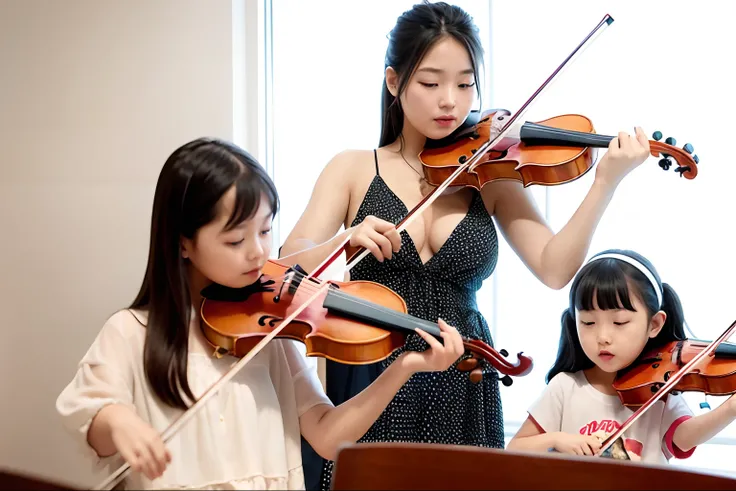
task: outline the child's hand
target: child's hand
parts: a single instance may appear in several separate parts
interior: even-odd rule
[[[158,432],[145,422],[136,414],[127,408],[123,408],[110,423],[112,440],[117,450],[130,466],[133,471],[142,472],[151,480],[160,477],[171,460],[171,456]]]
[[[562,453],[577,455],[594,455],[601,447],[601,442],[598,437],[591,435],[572,434],[560,432],[555,434],[554,443],[554,448],[558,451]]]
[[[649,141],[643,131],[640,127],[636,127],[636,136],[632,136],[624,132],[619,132],[618,136],[609,143],[608,150],[598,164],[596,171],[596,180],[604,183],[608,188],[615,188],[628,173],[647,159],[650,155],[650,146]]]
[[[430,346],[426,351],[422,352],[409,351],[405,353],[404,364],[413,373],[431,371],[443,371],[450,367],[464,352],[464,347],[462,339],[459,333],[455,327],[450,326],[441,319],[439,319],[438,323],[443,341],[443,345],[434,337],[425,332],[420,329],[416,329],[416,333],[422,337]]]

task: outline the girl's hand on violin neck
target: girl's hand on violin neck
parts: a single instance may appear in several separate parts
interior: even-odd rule
[[[393,253],[398,252],[401,246],[401,237],[394,224],[376,217],[369,215],[358,225],[349,229],[352,234],[350,240],[350,246],[355,247],[363,247],[373,254],[380,263],[385,259],[391,259]]]
[[[442,343],[433,336],[418,328],[414,331],[420,336],[429,344],[429,348],[424,352],[408,351],[402,354],[401,364],[412,374],[419,372],[442,371],[447,369],[451,366],[463,355],[465,350],[462,338],[456,328],[439,319],[438,324],[441,331]]]
[[[618,136],[609,143],[608,150],[602,158],[597,167],[595,179],[603,183],[611,189],[615,188],[628,173],[641,164],[650,156],[650,148],[649,141],[641,127],[636,127],[634,136],[624,132],[619,132]]]

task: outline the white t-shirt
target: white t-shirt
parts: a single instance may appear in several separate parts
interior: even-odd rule
[[[541,396],[528,411],[531,418],[540,430],[547,433],[556,432],[605,436],[614,433],[634,412],[623,405],[617,395],[604,394],[590,385],[582,370],[572,374],[563,372],[552,378]],[[669,394],[664,403],[661,398],[641,416],[627,431],[622,438],[627,452],[632,460],[640,460],[646,463],[659,464],[667,463],[670,458],[684,459],[693,454],[694,448],[684,452],[676,447],[672,440],[675,429],[681,423],[694,415],[680,395]]]
[[[195,414],[167,444],[172,460],[161,478],[150,481],[141,473],[130,473],[123,485],[131,489],[304,489],[299,417],[312,407],[322,403],[331,404],[323,390],[315,370],[290,340],[274,339],[254,357]],[[58,397],[56,406],[64,424],[91,459],[111,475],[124,461],[116,455],[100,459],[86,440],[91,419],[107,404],[120,403],[133,408],[141,418],[161,433],[184,411],[164,405],[152,392],[144,374],[142,356],[146,330],[136,318],[146,324],[146,312],[123,310],[111,316],[79,364],[74,378]],[[198,397],[223,376],[237,359],[229,356],[218,358],[205,351],[201,339],[192,334],[189,342],[188,377],[193,394]],[[193,309],[191,333],[200,328]]]

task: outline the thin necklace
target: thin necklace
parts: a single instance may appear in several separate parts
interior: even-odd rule
[[[401,151],[400,149],[400,154],[405,163],[419,176],[421,180],[426,182],[426,178],[409,163],[406,159],[403,153],[403,148]]]

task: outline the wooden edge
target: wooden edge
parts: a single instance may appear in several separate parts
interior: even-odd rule
[[[736,489],[736,479],[677,468],[666,464],[658,465],[602,458],[567,456],[556,453],[543,453],[533,454],[468,446],[409,443],[367,443],[344,446],[339,450],[333,473],[332,490],[372,489],[376,490],[453,489],[525,489],[529,490],[558,489]]]
[[[64,490],[73,491],[81,489],[68,484],[50,480],[24,471],[6,469],[0,469],[0,490],[46,490],[55,491]]]

